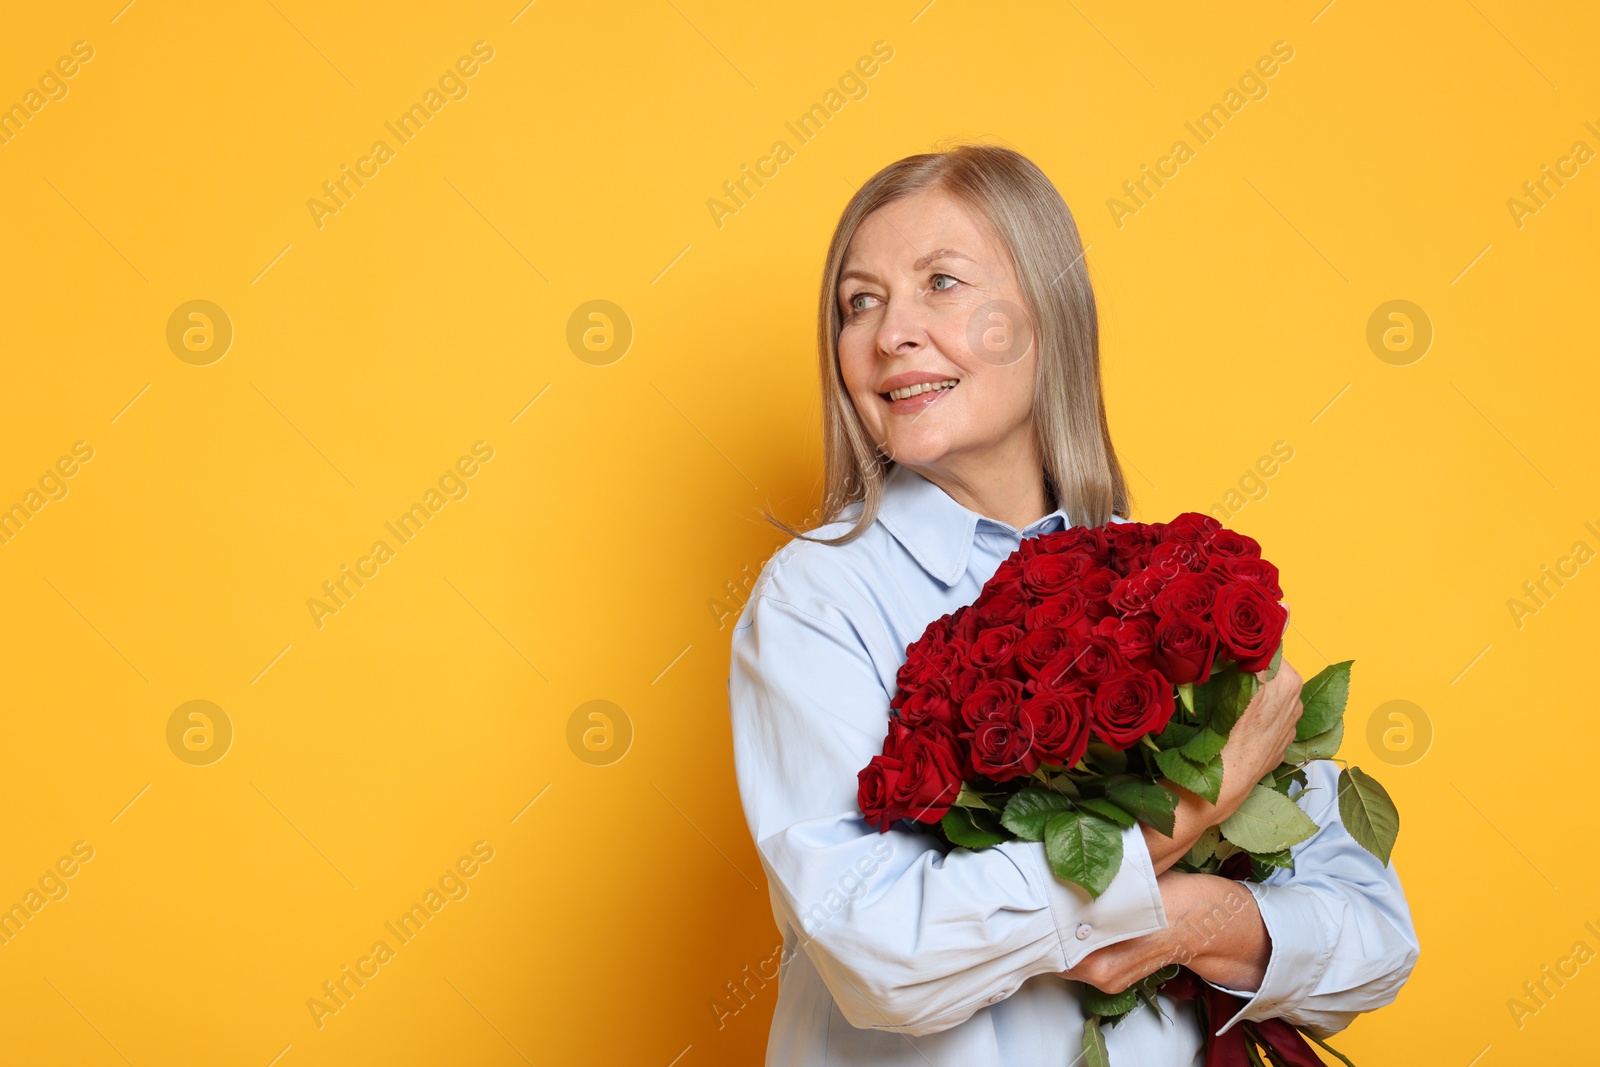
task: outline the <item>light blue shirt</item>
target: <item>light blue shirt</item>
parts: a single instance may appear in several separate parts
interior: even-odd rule
[[[897,670],[929,622],[971,601],[1022,538],[1060,529],[1071,520],[1060,509],[1021,530],[970,511],[908,467],[890,468],[880,514],[859,539],[838,547],[791,540],[763,568],[733,634],[729,686],[735,764],[744,813],[768,881],[771,907],[785,942],[766,1062],[769,1066],[1056,1067],[1076,1062],[1081,1050],[1080,986],[1057,976],[1096,949],[1161,929],[1167,922],[1146,843],[1138,826],[1124,832],[1123,868],[1098,900],[1053,876],[1040,843],[1015,840],[984,850],[953,849],[933,836],[898,828],[881,835],[867,826],[857,806],[857,773],[882,747]],[[1353,840],[1340,821],[1335,796],[1336,764],[1316,760],[1298,802],[1322,829],[1293,850],[1296,867],[1249,886],[1273,943],[1264,979],[1235,1020],[1281,1017],[1328,1034],[1396,998],[1420,951],[1400,881]],[[1203,1037],[1191,1003],[1161,998],[1165,1018],[1143,1006],[1105,1032],[1113,1063],[1125,1067],[1187,1067],[1200,1062]],[[834,537],[851,525],[843,520],[815,532]]]

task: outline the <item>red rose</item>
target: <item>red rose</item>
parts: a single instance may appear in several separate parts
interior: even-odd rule
[[[1017,626],[1005,625],[984,630],[968,649],[966,661],[968,666],[980,672],[987,677],[1005,677],[1013,674],[1012,664],[1017,644],[1025,634]]]
[[[1024,563],[1021,582],[1025,591],[1035,598],[1044,599],[1058,594],[1071,587],[1074,581],[1091,566],[1091,561],[1081,553],[1035,554]]]
[[[891,805],[902,810],[911,818],[924,823],[934,823],[941,820],[959,793],[961,785],[957,742],[948,729],[936,723],[930,723],[911,733],[903,748],[902,768],[891,794]]]
[[[1209,571],[1225,581],[1249,581],[1260,585],[1272,600],[1281,600],[1283,595],[1279,582],[1279,570],[1275,565],[1261,558],[1226,556],[1219,555],[1213,558],[1208,567]]]
[[[1006,558],[998,567],[985,585],[992,586],[1015,584],[1021,580],[1023,573],[1025,558],[1023,553],[1019,550]]]
[[[907,647],[908,658],[897,671],[896,680],[898,690],[895,700],[901,702],[912,692],[923,686],[935,676],[935,664],[932,651],[932,645],[919,642]],[[892,702],[891,706],[898,706],[898,703]]]
[[[1221,644],[1227,655],[1237,660],[1240,670],[1253,672],[1266,669],[1281,640],[1288,613],[1255,582],[1237,581],[1224,586],[1218,593],[1213,606],[1212,619]]]
[[[998,586],[988,585],[973,606],[978,630],[982,630],[1021,622],[1029,605],[1025,594],[1019,584],[1007,584]]]
[[[955,702],[941,684],[928,684],[912,692],[898,708],[899,718],[908,727],[915,728],[931,721],[953,728],[955,724],[954,718]]]
[[[891,717],[888,724],[886,738],[882,748],[883,755],[899,759],[903,757],[903,748],[912,734],[912,725],[899,718]]]
[[[1154,570],[1171,578],[1189,571],[1202,571],[1206,568],[1209,557],[1200,550],[1193,543],[1185,541],[1166,541],[1156,546],[1152,551],[1146,565],[1146,570]]]
[[[1121,574],[1127,574],[1143,568],[1155,543],[1155,532],[1144,524],[1129,522],[1125,523],[1109,523],[1105,526],[1110,565]]]
[[[1196,614],[1179,611],[1162,618],[1155,628],[1156,643],[1153,655],[1155,666],[1175,685],[1206,682],[1210,677],[1217,646],[1216,632],[1211,624]]]
[[[1077,764],[1086,753],[1090,724],[1090,697],[1087,691],[1076,684],[1032,696],[1022,705],[1020,716],[1030,735],[1033,751],[1042,762],[1069,768]]]
[[[908,663],[916,662],[915,681],[920,684],[926,684],[932,681],[948,681],[957,667],[962,664],[964,640],[953,635],[941,635],[931,642],[924,639],[908,647]]]
[[[1115,570],[1098,566],[1087,571],[1079,580],[1079,586],[1087,601],[1086,615],[1091,623],[1113,612],[1114,608],[1107,600],[1116,583],[1123,579]]]
[[[1015,662],[1020,665],[1025,676],[1030,678],[1036,676],[1045,665],[1069,643],[1071,636],[1064,630],[1049,626],[1041,628],[1031,629],[1016,645]]]
[[[1020,704],[1023,696],[1022,684],[1012,678],[992,679],[980,683],[960,705],[960,721],[968,730],[985,721],[1013,719],[1015,710]]]
[[[898,708],[917,690],[929,687],[947,688],[956,668],[960,663],[960,648],[941,638],[935,642],[919,641],[908,647],[908,660],[897,672],[897,690],[890,707]]]
[[[1173,575],[1153,568],[1146,568],[1118,580],[1111,589],[1108,598],[1110,604],[1118,612],[1125,616],[1150,610],[1156,597]]]
[[[1209,533],[1222,528],[1221,523],[1213,517],[1193,512],[1181,514],[1165,525],[1159,536],[1163,542],[1178,541],[1194,542],[1200,539]]]
[[[969,605],[964,605],[951,614],[950,631],[950,637],[952,641],[961,641],[970,643],[976,637],[978,630],[978,619],[975,613]]]
[[[1202,542],[1211,556],[1229,556],[1247,558],[1259,558],[1261,554],[1259,543],[1252,538],[1239,532],[1224,528],[1220,528],[1211,532]]]
[[[1064,591],[1048,598],[1028,610],[1025,617],[1025,626],[1030,630],[1053,628],[1087,630],[1086,617],[1087,602],[1081,590],[1073,586]],[[1080,621],[1086,625],[1079,627]]]
[[[1043,668],[1035,680],[1035,690],[1059,688],[1066,680],[1077,680],[1091,687],[1098,685],[1108,676],[1128,669],[1130,665],[1122,655],[1113,639],[1097,634],[1092,634],[1074,640]]]
[[[1089,554],[1095,545],[1090,531],[1082,527],[1066,527],[1064,529],[1036,536],[1024,544],[1032,544],[1031,552],[1060,554],[1065,553]]]
[[[948,686],[953,707],[959,707],[975,690],[985,679],[981,673],[968,667],[962,666],[954,671]]]
[[[1108,537],[1104,526],[1089,528],[1081,528],[1075,550],[1083,553],[1088,556],[1096,567],[1102,567],[1108,565],[1110,557]]]
[[[1204,618],[1210,610],[1217,591],[1224,583],[1211,573],[1186,573],[1179,575],[1166,584],[1154,599],[1153,606],[1157,615],[1188,614]]]
[[[1114,641],[1118,650],[1128,663],[1138,669],[1145,670],[1154,665],[1151,659],[1155,643],[1155,630],[1153,617],[1147,613],[1124,618],[1109,616],[1096,623],[1093,632]]]
[[[1174,707],[1173,685],[1156,669],[1141,672],[1130,669],[1105,680],[1094,693],[1093,706],[1094,732],[1115,748],[1125,750],[1135,744],[1141,736],[1162,731],[1170,720]]]
[[[886,832],[905,815],[904,810],[893,806],[891,798],[898,783],[903,767],[901,760],[890,756],[876,755],[858,774],[858,804],[867,822],[881,832]]]
[[[1004,782],[1016,777],[1033,774],[1039,768],[1039,756],[1033,751],[1031,729],[1016,713],[1013,705],[1005,716],[979,721],[972,730],[962,735],[962,740],[968,744],[968,761],[973,772],[996,782]]]

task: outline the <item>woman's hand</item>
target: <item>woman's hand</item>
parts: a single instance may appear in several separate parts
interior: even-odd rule
[[[1303,711],[1300,695],[1303,682],[1301,675],[1284,659],[1274,677],[1259,689],[1231,730],[1222,752],[1223,780],[1212,825],[1232,815],[1258,781],[1282,763],[1286,748],[1294,741],[1297,725]]]
[[[1169,926],[1164,929],[1096,950],[1067,971],[1057,972],[1062,978],[1084,982],[1113,995],[1172,962],[1189,967],[1203,978],[1242,992],[1259,988],[1272,947],[1253,895],[1240,882],[1215,876],[1168,871],[1157,878]]]

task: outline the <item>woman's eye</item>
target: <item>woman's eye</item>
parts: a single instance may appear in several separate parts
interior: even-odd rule
[[[940,274],[935,274],[932,279],[933,283],[933,289],[936,291],[946,291],[955,284],[958,284],[957,280],[948,275]],[[940,286],[941,280],[950,283],[950,286]]]
[[[858,293],[849,298],[848,307],[852,313],[862,312],[868,309],[866,302],[872,299],[871,295],[866,293]]]

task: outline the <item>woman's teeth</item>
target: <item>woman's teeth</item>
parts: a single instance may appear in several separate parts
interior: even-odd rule
[[[891,391],[887,394],[892,402],[908,398],[925,392],[929,392],[951,388],[958,384],[958,380],[951,379],[937,382],[922,383]]]

